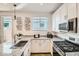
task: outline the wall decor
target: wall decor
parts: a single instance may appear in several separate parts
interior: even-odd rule
[[[21,17],[17,17],[16,20],[17,26],[16,24],[17,30],[22,30],[22,18]]]
[[[28,31],[30,30],[30,26],[31,22],[29,17],[25,17],[25,22],[24,20],[25,24],[24,22],[25,26],[25,30]]]

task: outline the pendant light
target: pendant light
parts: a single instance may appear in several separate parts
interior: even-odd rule
[[[78,31],[78,6],[76,2],[76,34]]]
[[[16,4],[12,5],[14,6],[14,20],[16,20]]]
[[[13,10],[13,17],[15,21],[16,19],[16,11],[15,7],[16,9],[16,4],[13,4],[14,9]],[[16,43],[16,40],[15,40],[17,36],[17,34],[15,34],[14,37],[14,43]]]

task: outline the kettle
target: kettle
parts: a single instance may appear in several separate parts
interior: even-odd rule
[[[47,38],[53,38],[53,37],[52,33],[48,32],[47,34]]]

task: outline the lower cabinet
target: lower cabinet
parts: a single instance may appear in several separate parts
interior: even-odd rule
[[[32,40],[31,43],[32,41],[31,46],[31,51],[32,53],[37,52],[39,52],[41,48],[40,47],[40,40]]]
[[[30,56],[31,52],[30,50],[31,48],[31,43],[29,44],[28,45],[26,48],[23,53],[24,53],[24,56]]]
[[[30,52],[28,48],[24,51],[24,56],[30,56]]]
[[[52,51],[52,46],[51,39],[34,39],[33,41],[32,39],[31,48],[31,53],[51,53]]]

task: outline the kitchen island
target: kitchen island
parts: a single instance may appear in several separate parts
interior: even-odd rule
[[[27,36],[23,37],[21,38],[23,39],[17,40],[15,44],[7,42],[5,42],[1,44],[0,45],[1,49],[0,47],[0,56],[31,56],[31,53],[46,53],[44,54],[49,53],[52,55],[53,55],[52,51],[54,50],[52,48],[53,42],[51,38],[43,37],[38,38],[30,37],[25,37]],[[19,42],[21,41],[29,41],[22,47],[16,47],[18,48],[12,47],[15,45]]]

